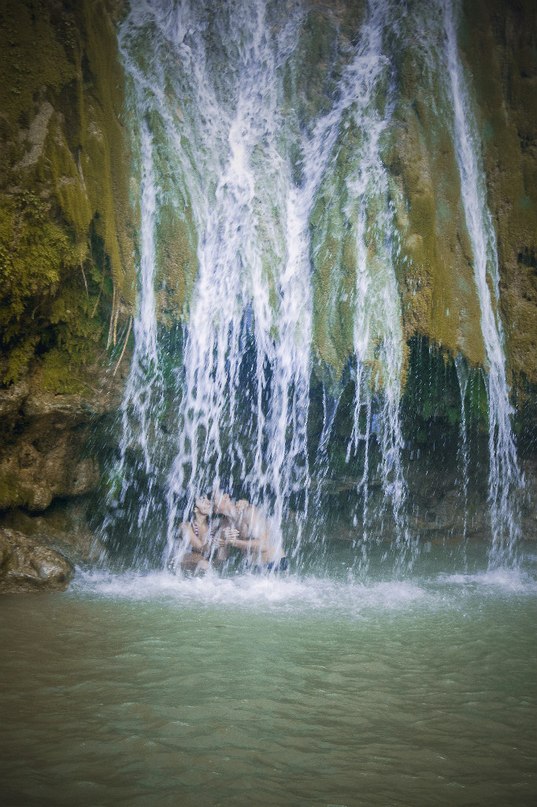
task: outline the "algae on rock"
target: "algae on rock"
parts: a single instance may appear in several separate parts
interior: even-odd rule
[[[525,378],[532,384],[537,384],[537,8],[531,0],[509,3],[498,0],[469,2],[463,5],[464,12],[461,41],[462,52],[472,76],[479,109],[489,200],[496,228],[500,269],[500,300],[506,335],[508,360],[514,383],[524,386]]]
[[[134,303],[134,250],[129,195],[130,156],[121,118],[123,103],[123,73],[118,58],[114,19],[118,6],[110,0],[52,4],[43,0],[6,0],[0,12],[0,330],[0,384],[16,383],[30,370],[40,369],[39,382],[46,389],[65,393],[84,390],[87,369],[117,338],[119,318],[126,318]]]

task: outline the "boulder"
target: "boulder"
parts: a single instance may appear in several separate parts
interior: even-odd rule
[[[18,533],[22,533],[34,542],[56,551],[76,565],[86,565],[98,562],[105,552],[105,548],[88,524],[89,511],[95,506],[94,500],[89,497],[81,497],[68,500],[57,500],[43,513],[34,513],[21,509],[14,509],[5,513],[0,523],[2,527]]]
[[[74,567],[62,554],[31,539],[19,532],[10,529],[2,528],[0,532],[0,593],[11,593],[53,590],[65,590],[74,574]]]
[[[98,486],[100,475],[96,457],[81,457],[88,437],[88,428],[68,429],[59,424],[36,421],[28,424],[26,429],[0,451],[0,508],[25,507],[32,512],[45,511],[55,498],[79,496],[89,493]]]

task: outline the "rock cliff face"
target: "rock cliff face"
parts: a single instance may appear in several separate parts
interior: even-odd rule
[[[41,554],[44,563],[63,569],[72,562],[86,563],[97,558],[102,547],[88,526],[88,510],[101,483],[101,471],[92,439],[103,440],[103,425],[109,417],[116,414],[120,403],[123,375],[120,371],[113,379],[100,368],[99,389],[94,389],[91,396],[78,394],[55,394],[37,387],[33,378],[0,390],[0,525],[16,530],[17,548],[10,554],[6,548],[14,534],[8,530],[0,535],[5,556],[0,572],[0,591],[41,590],[48,587],[61,588],[60,582],[67,584],[71,574],[62,573],[61,582],[56,573],[41,573]],[[32,538],[25,542],[20,533]],[[33,568],[38,577],[31,578]],[[32,559],[35,550],[37,566]],[[46,547],[40,555],[39,546]],[[57,551],[61,557],[54,560]]]
[[[99,485],[101,472],[87,442],[107,411],[117,409],[121,373],[111,376],[125,343],[128,320],[134,299],[134,270],[133,217],[129,201],[130,152],[122,121],[124,81],[118,57],[115,23],[122,4],[113,1],[75,3],[33,0],[14,2],[6,1],[0,10],[0,514],[9,521],[15,512],[48,513],[53,502],[82,500]],[[47,585],[48,575],[43,575],[38,585]],[[67,553],[76,556],[73,546],[67,546]],[[46,528],[37,540],[46,540]]]
[[[3,401],[2,412],[4,419],[4,438],[0,462],[2,485],[0,492],[0,508],[23,507],[32,512],[44,511],[56,497],[67,497],[83,495],[94,489],[99,482],[99,470],[93,457],[82,457],[82,452],[87,440],[89,427],[98,411],[79,396],[65,395],[54,396],[49,393],[31,393],[24,383],[9,389],[10,400]],[[11,421],[11,431],[7,427]],[[0,403],[3,396],[0,390]]]
[[[88,438],[105,415],[116,412],[120,401],[118,385],[99,391],[95,390],[91,399],[80,395],[54,394],[40,390],[31,390],[27,383],[20,383],[6,390],[0,390],[0,415],[2,419],[2,444],[0,448],[0,510],[22,507],[33,513],[45,511],[56,498],[68,498],[82,496],[96,490],[100,480],[100,471],[96,458],[87,452]]]
[[[506,328],[510,366],[516,380],[526,378],[533,384],[537,384],[537,6],[527,0],[519,2],[483,2],[465,3],[464,34],[462,45],[469,68],[476,77],[476,89],[480,102],[482,130],[484,137],[489,199],[493,210],[498,241],[501,276],[501,305]]]
[[[125,3],[113,0],[72,4],[60,0],[5,2],[0,13],[0,336],[2,343],[0,382],[8,386],[22,380],[30,369],[39,369],[38,387],[55,392],[83,392],[84,368],[105,344],[117,341],[133,306],[135,293],[133,229],[137,220],[129,193],[132,157],[125,122],[124,76],[118,55],[117,26]],[[537,89],[536,8],[529,0],[480,2],[464,2],[460,42],[465,63],[472,75],[484,147],[489,199],[498,236],[501,277],[501,304],[508,340],[509,365],[514,374],[537,384]],[[391,175],[403,250],[411,259],[400,279],[406,338],[419,334],[454,355],[461,351],[474,365],[484,361],[478,306],[470,264],[470,248],[461,209],[459,179],[448,130],[429,98],[436,88],[424,81],[424,66],[414,54],[401,53],[397,61],[398,98],[393,135],[383,154]],[[169,191],[164,178],[159,248],[161,320],[168,325],[187,314],[195,265],[195,241],[187,204],[179,217],[166,202]],[[323,4],[313,4],[301,43],[304,72],[292,79],[302,89],[303,117],[321,106],[330,89],[327,71],[333,36]],[[352,334],[346,316],[335,317],[324,299],[318,305],[319,352],[325,360],[342,367]],[[322,272],[340,272],[342,287],[352,286],[347,259],[350,247],[344,240],[325,249],[330,259],[325,267],[319,257],[318,290],[321,298],[328,282]],[[339,24],[349,37],[363,17],[362,3],[337,8]],[[324,337],[334,343],[323,347]]]
[[[405,49],[396,55],[393,79],[397,86],[393,123],[382,156],[390,174],[391,191],[405,263],[398,277],[406,340],[419,334],[452,357],[461,352],[474,367],[485,362],[480,323],[480,309],[472,269],[472,253],[462,205],[460,181],[444,88],[430,69],[426,49]],[[463,64],[471,76],[487,182],[487,194],[497,236],[500,274],[500,306],[506,335],[509,367],[514,385],[537,384],[537,118],[537,9],[532,2],[470,2],[463,2],[459,39]],[[346,304],[328,292],[335,271],[347,301],[353,289],[356,257],[334,214],[316,253],[317,308],[315,325],[318,354],[339,373],[352,349],[352,320]],[[326,10],[309,14],[309,37],[305,47],[305,75],[317,75],[317,87],[327,82],[332,45],[327,33]],[[318,229],[331,203],[329,195],[319,200],[313,222]],[[342,149],[339,158],[344,176],[349,155]],[[359,21],[361,4],[353,4],[353,23]],[[348,22],[350,3],[344,15],[339,7],[342,27]],[[430,15],[440,12],[430,4]],[[317,65],[308,65],[308,59],[317,59]],[[314,93],[305,87],[305,97]],[[322,98],[310,101],[320,106]]]
[[[114,23],[118,5],[111,2],[70,3],[29,1],[3,3],[0,12],[0,331],[1,344],[0,384],[15,384],[35,369],[40,372],[39,387],[54,392],[82,392],[86,380],[84,370],[107,346],[117,341],[119,323],[132,306],[134,289],[132,223],[128,197],[130,155],[121,120],[123,101],[123,78],[119,64]]]
[[[5,0],[0,11],[0,509],[4,521],[35,532],[35,518],[43,519],[35,540],[46,540],[48,515],[61,502],[81,501],[100,486],[101,470],[88,440],[105,416],[118,409],[122,374],[111,375],[129,338],[129,322],[135,302],[136,208],[129,135],[125,127],[125,79],[118,54],[117,25],[125,8],[122,0]],[[460,43],[463,59],[472,76],[483,143],[488,196],[498,238],[501,312],[506,334],[509,373],[527,422],[534,428],[537,375],[537,8],[531,0],[464,0]],[[460,200],[460,183],[452,139],[429,98],[433,88],[422,81],[424,64],[403,52],[397,58],[398,101],[395,106],[393,134],[384,148],[402,250],[409,260],[398,279],[406,344],[424,340],[442,353],[448,363],[460,352],[473,367],[484,363],[478,304],[471,268],[471,252]],[[355,269],[351,244],[329,232],[314,259],[316,354],[339,378],[352,348],[352,323],[348,309]],[[172,328],[186,316],[196,270],[196,239],[188,199],[178,216],[166,178],[166,156],[161,154],[163,200],[159,226],[157,297],[162,328]],[[333,43],[325,3],[312,2],[301,47],[304,71],[288,79],[299,88],[304,120],[321,108],[330,83],[327,68]],[[343,35],[349,38],[364,14],[363,2],[332,5]],[[21,570],[25,564],[18,548],[2,563]],[[335,280],[346,293],[332,305],[327,289]],[[322,197],[313,215],[320,229],[326,217]],[[24,543],[14,531],[5,533],[2,546]],[[85,535],[80,513],[75,528]]]

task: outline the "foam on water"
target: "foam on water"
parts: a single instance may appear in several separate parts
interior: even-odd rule
[[[197,607],[208,608],[216,606],[226,611],[245,608],[254,613],[327,616],[354,620],[377,613],[404,612],[418,607],[421,611],[460,610],[470,597],[486,600],[514,596],[537,597],[537,578],[529,573],[506,568],[500,568],[471,574],[457,573],[403,579],[380,580],[363,583],[350,576],[345,580],[313,575],[303,576],[292,574],[280,576],[266,576],[243,574],[225,577],[210,573],[203,577],[178,577],[167,572],[113,574],[109,572],[82,574],[75,580],[74,593],[80,595],[94,595],[108,599],[142,602],[162,602],[181,608]]]
[[[76,580],[74,590],[81,594],[94,594],[109,598],[139,601],[163,600],[175,602],[179,605],[217,606],[226,608],[245,607],[256,610],[265,609],[296,613],[310,612],[319,613],[326,611],[346,614],[350,617],[359,617],[362,612],[370,609],[393,610],[405,608],[426,598],[426,592],[420,584],[413,581],[384,581],[368,584],[360,583],[353,580],[339,581],[327,577],[288,575],[279,577],[244,574],[228,577],[222,577],[212,574],[196,578],[178,577],[166,572],[156,572],[144,575],[133,573],[118,575],[107,573],[83,574]]]
[[[537,595],[537,580],[529,573],[516,568],[497,567],[473,574],[459,573],[441,575],[437,579],[440,584],[486,589],[487,588],[494,589],[496,593]]]

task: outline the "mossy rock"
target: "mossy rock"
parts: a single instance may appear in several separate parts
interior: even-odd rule
[[[134,255],[129,197],[130,153],[121,120],[123,105],[123,72],[118,58],[115,23],[120,4],[111,0],[81,3],[7,0],[0,13],[0,256],[0,384],[13,384],[40,365],[45,388],[60,392],[73,391],[79,387],[77,379],[100,357],[107,363],[106,346],[117,342],[119,319],[129,315],[134,302]]]

